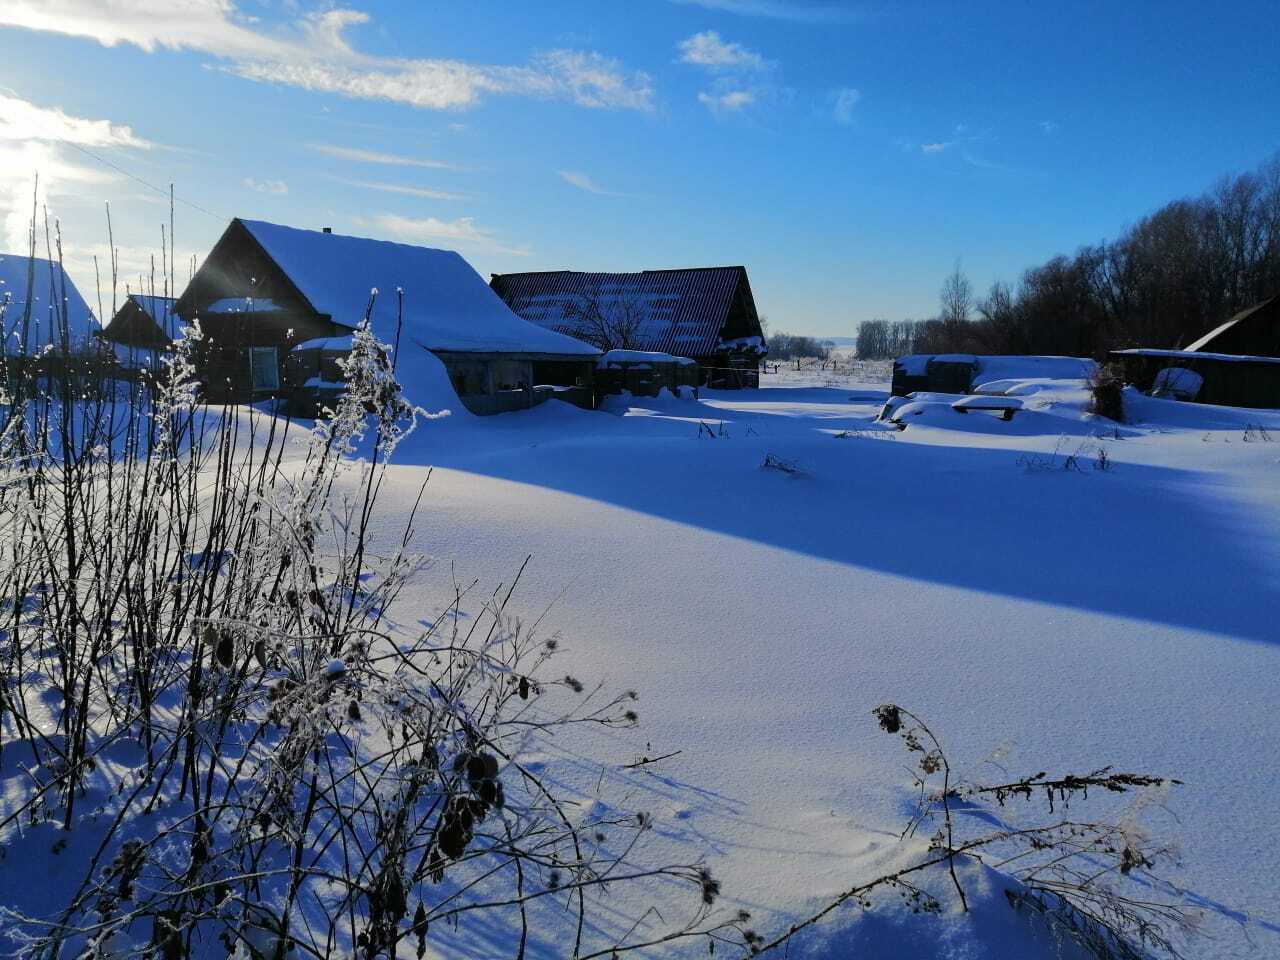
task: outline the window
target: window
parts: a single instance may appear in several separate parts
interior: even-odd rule
[[[252,390],[256,392],[275,391],[279,389],[279,371],[276,347],[251,347],[248,352],[249,356],[250,380]]]

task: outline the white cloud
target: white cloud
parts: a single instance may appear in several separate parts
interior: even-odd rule
[[[129,42],[149,52],[161,47],[173,49],[195,49],[231,57],[282,57],[290,51],[290,43],[273,39],[255,31],[239,18],[231,0],[6,0],[0,7],[0,24],[94,39],[107,47]]]
[[[0,93],[0,244],[11,252],[28,250],[30,222],[34,202],[40,212],[48,207],[51,221],[58,211],[55,201],[64,199],[88,186],[99,186],[119,180],[114,172],[76,162],[77,150],[119,148],[145,150],[153,144],[136,134],[129,126],[102,119],[90,119],[73,116],[56,107],[43,107],[6,93]],[[47,253],[40,242],[41,254]]]
[[[698,94],[698,100],[714,112],[736,112],[756,102],[756,94],[751,91],[743,90],[732,90],[724,93],[710,93],[703,91]]]
[[[1045,120],[1040,122],[1039,126],[1045,135],[1053,135],[1059,128],[1059,124],[1050,120]]]
[[[419,218],[406,217],[396,214],[381,214],[372,219],[371,224],[381,231],[406,241],[427,245],[444,243],[451,247],[461,247],[480,252],[527,256],[533,252],[527,247],[514,247],[506,244],[494,237],[491,232],[477,227],[472,217],[462,217],[452,220],[443,220],[435,217]]]
[[[454,201],[468,199],[465,195],[426,188],[381,182],[372,181],[350,180],[339,178],[335,178],[340,182],[353,187],[370,190],[417,197],[425,199]]]
[[[737,70],[760,70],[766,67],[766,62],[760,54],[750,50],[735,42],[725,42],[715,30],[709,30],[691,36],[680,43],[681,62],[707,68],[714,71]]]
[[[937,142],[922,144],[920,149],[923,154],[939,154],[946,151],[954,144],[951,140],[944,142]]]
[[[46,108],[0,92],[0,140],[17,141],[61,141],[87,146],[115,146],[148,149],[153,145],[133,132],[131,127],[104,120],[91,120],[70,116],[58,108]]]
[[[861,98],[861,92],[855,88],[841,88],[832,93],[832,111],[836,122],[842,125],[848,125],[852,123],[855,109]]]
[[[776,81],[777,64],[736,43],[726,41],[714,30],[693,35],[680,43],[681,62],[697,66],[714,75],[710,89],[699,92],[697,99],[713,113],[735,113],[755,104],[777,101],[780,91]]]
[[[276,195],[283,195],[288,193],[288,187],[286,182],[278,179],[274,180],[257,180],[253,178],[244,178],[243,185],[247,188],[257,192]]]
[[[627,72],[619,62],[593,52],[553,49],[520,66],[474,64],[446,59],[372,57],[352,48],[345,35],[349,27],[369,22],[367,13],[341,8],[304,16],[269,35],[250,18],[240,15],[232,0],[5,0],[0,6],[0,24],[89,38],[108,46],[131,43],[149,52],[160,47],[196,50],[226,61],[226,70],[243,78],[366,100],[387,100],[423,109],[456,110],[473,106],[490,94],[566,100],[590,108],[650,110],[653,105],[652,79],[642,72]]]
[[[577,188],[586,192],[603,196],[623,196],[623,194],[608,190],[600,186],[587,174],[576,171],[560,170],[559,175],[564,181]]]
[[[372,164],[415,167],[434,169],[459,169],[452,165],[444,162],[411,157],[395,154],[321,143],[307,144],[310,149],[330,157]]]
[[[693,5],[744,16],[753,16],[813,23],[832,22],[852,22],[861,16],[849,0],[672,0],[677,3]]]

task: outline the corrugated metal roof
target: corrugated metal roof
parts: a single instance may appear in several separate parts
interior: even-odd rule
[[[582,336],[581,322],[573,313],[594,299],[602,311],[616,310],[623,304],[639,308],[643,315],[638,340],[633,349],[668,353],[689,357],[707,357],[715,352],[740,283],[746,280],[745,268],[740,266],[647,271],[636,273],[594,273],[570,271],[494,274],[491,285],[517,315],[547,329],[571,336]]]

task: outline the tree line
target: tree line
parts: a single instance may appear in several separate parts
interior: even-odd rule
[[[1280,291],[1280,158],[1277,154],[1254,171],[1224,178],[1201,196],[1172,201],[1129,227],[1115,240],[1081,247],[1072,256],[1060,255],[1025,271],[1016,285],[996,280],[985,297],[977,298],[958,264],[942,287],[939,316],[925,320],[869,320],[860,325],[856,349],[861,359],[890,358],[911,353],[992,353],[1066,355],[1104,357],[1108,350],[1133,346],[1183,348],[1237,312]]]

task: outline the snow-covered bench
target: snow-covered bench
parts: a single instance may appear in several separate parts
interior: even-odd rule
[[[1007,396],[971,395],[958,400],[951,405],[952,409],[962,414],[966,414],[972,411],[981,411],[1000,412],[1002,420],[1007,421],[1011,420],[1016,412],[1023,409],[1023,401],[1016,397]]]

